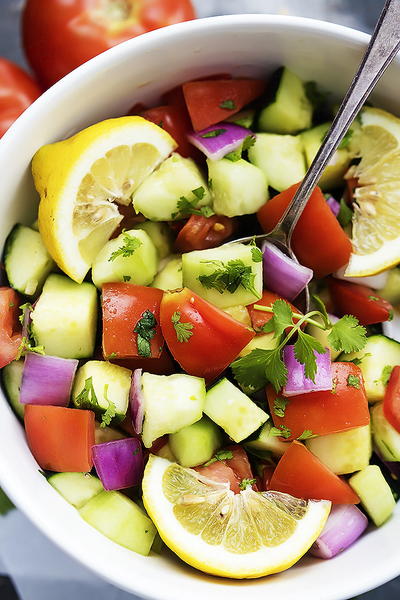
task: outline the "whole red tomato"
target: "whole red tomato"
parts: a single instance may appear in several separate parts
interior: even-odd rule
[[[3,58],[0,58],[0,137],[4,134],[11,125],[30,104],[41,94],[41,90],[31,77],[17,65]]]
[[[146,32],[165,26],[195,18],[195,13],[190,0],[27,0],[23,15],[23,42],[27,57],[40,82],[47,88],[78,66],[104,51],[124,41]]]

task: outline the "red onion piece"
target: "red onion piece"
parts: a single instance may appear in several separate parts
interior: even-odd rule
[[[325,526],[321,534],[311,548],[310,553],[314,556],[319,558],[328,559],[332,558],[349,547],[358,539],[368,526],[368,518],[356,506],[349,504],[343,505],[334,505],[329,516]]]
[[[188,138],[191,143],[205,154],[209,158],[213,160],[219,160],[231,152],[238,150],[244,141],[249,135],[253,135],[250,130],[233,123],[224,122],[212,126],[198,132],[193,132],[188,134]],[[212,132],[216,132],[214,136]]]
[[[315,377],[315,382],[305,376],[305,367],[295,357],[294,345],[287,345],[283,351],[283,359],[288,371],[288,376],[286,384],[282,391],[283,396],[288,397],[311,392],[324,391],[328,391],[332,389],[332,379],[330,353],[327,348],[324,353],[313,352],[316,358],[317,370]]]
[[[142,449],[140,441],[136,438],[125,438],[92,446],[93,461],[98,475],[101,480],[105,490],[117,490],[132,487],[137,485],[141,482],[144,466]]]
[[[132,420],[133,427],[136,434],[140,435],[142,431],[143,422],[144,416],[144,400],[141,385],[142,369],[136,369],[133,373],[132,381],[130,391],[130,405]]]
[[[328,195],[326,198],[326,201],[335,217],[337,217],[339,213],[340,209],[340,203],[332,196]]]
[[[78,364],[78,360],[73,359],[69,359],[33,353],[28,353],[25,358],[24,368],[23,370],[20,395],[20,403],[25,404],[50,405],[66,407],[69,403],[73,381]]]
[[[313,271],[310,269],[301,265],[294,260],[287,256],[273,244],[265,241],[262,248],[263,254],[264,284],[269,290],[278,294],[291,302],[302,292],[313,277]]]
[[[389,271],[384,271],[376,275],[371,276],[359,277],[346,277],[344,274],[346,270],[347,265],[338,270],[333,276],[338,279],[366,286],[376,290],[379,290],[385,287],[389,273]]]

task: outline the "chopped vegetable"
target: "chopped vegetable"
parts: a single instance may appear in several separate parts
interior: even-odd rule
[[[310,550],[311,554],[316,557],[324,559],[328,559],[332,558],[352,545],[362,534],[368,526],[368,519],[357,507],[350,504],[339,505],[333,506],[324,529]]]
[[[101,444],[94,445],[92,449],[94,465],[105,490],[117,490],[132,487],[140,484],[143,472],[143,459],[141,443],[138,439],[132,438],[126,438]]]
[[[330,354],[327,349],[322,353],[318,353],[314,351],[317,368],[314,381],[308,378],[305,374],[305,366],[297,360],[296,355],[295,346],[289,345],[283,349],[283,358],[288,374],[287,381],[281,393],[287,397],[313,392],[327,391],[332,389],[332,380]]]
[[[22,378],[20,396],[20,403],[25,404],[52,405],[65,407],[69,404],[72,386],[75,374],[78,364],[78,360],[72,359],[66,359],[50,356],[42,356],[31,352],[26,355],[25,360]]]
[[[269,242],[264,242],[263,247],[264,283],[269,290],[276,293],[290,301],[294,300],[305,288],[311,280],[313,276],[312,270],[299,264],[291,258],[287,256],[273,244]]]
[[[223,124],[214,125],[200,131],[189,134],[188,138],[191,143],[205,154],[209,158],[213,160],[219,160],[223,158],[228,154],[236,151],[242,148],[244,142],[251,132],[247,129],[231,123],[221,123]]]

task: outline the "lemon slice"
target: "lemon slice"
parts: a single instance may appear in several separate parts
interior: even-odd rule
[[[94,125],[63,141],[47,145],[39,149],[33,159],[32,168],[35,185],[40,195],[39,216],[39,229],[47,249],[60,268],[75,281],[82,282],[94,259],[118,225],[122,218],[118,210],[118,204],[128,205],[134,192],[147,176],[176,148],[176,144],[170,135],[158,126],[138,116],[132,116],[107,120]]]
[[[353,251],[345,275],[351,277],[374,275],[400,262],[400,120],[382,109],[366,108],[361,113],[361,126],[357,128],[351,140],[351,150],[354,156],[361,159],[358,165],[351,167],[346,177],[358,177],[358,186],[355,191],[355,208],[352,233]]]
[[[226,484],[214,482],[200,475],[196,471],[182,467],[163,458],[150,456],[143,479],[143,500],[147,511],[167,546],[187,563],[206,573],[233,578],[254,578],[279,572],[291,566],[302,557],[319,535],[329,514],[331,503],[327,501],[305,501],[277,492],[255,492],[249,487],[236,496]]]

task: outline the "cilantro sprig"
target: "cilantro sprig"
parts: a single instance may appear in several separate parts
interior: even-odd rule
[[[31,326],[29,319],[26,326],[26,335],[22,336],[21,342],[18,348],[17,353],[15,360],[18,360],[30,352],[33,352],[38,354],[45,355],[44,345],[37,345],[34,338],[32,331]],[[30,303],[26,303],[18,307],[22,310],[19,319],[20,323],[23,325],[25,320],[27,316],[27,312],[32,311],[33,307]]]
[[[348,353],[361,350],[366,345],[366,329],[358,323],[357,319],[351,315],[346,315],[335,323],[331,322],[322,301],[317,297],[313,298],[321,310],[313,310],[305,315],[293,312],[288,303],[283,300],[277,300],[271,307],[254,304],[254,309],[273,314],[271,320],[264,326],[263,331],[273,333],[277,343],[277,348],[268,350],[256,349],[249,354],[234,361],[231,366],[234,375],[239,384],[244,388],[255,391],[262,388],[269,381],[278,392],[286,383],[288,374],[282,355],[283,348],[293,336],[298,335],[294,344],[295,358],[304,365],[306,377],[314,381],[317,370],[316,353],[325,353],[325,348],[312,336],[302,331],[301,326],[305,323],[312,324],[318,328],[328,332],[328,343],[336,350]]]
[[[203,260],[202,263],[214,266],[215,270],[207,275],[199,275],[197,278],[204,287],[208,289],[215,289],[221,294],[226,291],[232,294],[240,287],[242,287],[257,297],[257,291],[254,286],[255,276],[251,266],[246,265],[241,259],[233,259],[225,263],[218,260]]]
[[[190,338],[193,334],[193,324],[188,322],[181,322],[181,314],[179,311],[175,311],[172,316],[171,319],[177,338],[178,342],[183,343],[188,342]]]
[[[215,463],[215,462],[220,461],[229,460],[233,458],[233,454],[232,451],[226,450],[221,450],[215,454],[214,457],[204,464],[204,466],[208,466]]]
[[[153,313],[149,310],[145,310],[136,325],[133,332],[137,334],[137,346],[138,352],[142,357],[147,358],[151,357],[151,345],[150,343],[156,334],[157,321]]]
[[[215,214],[211,207],[207,205],[198,207],[198,202],[204,198],[206,192],[205,187],[201,186],[191,191],[193,198],[189,200],[186,196],[181,196],[177,203],[177,209],[171,216],[174,220],[178,215],[182,219],[191,215],[195,215],[207,217],[213,216]]]
[[[125,233],[123,236],[123,245],[113,252],[108,260],[110,262],[115,260],[116,258],[121,257],[125,258],[132,256],[135,251],[142,245],[142,241],[135,237]]]

